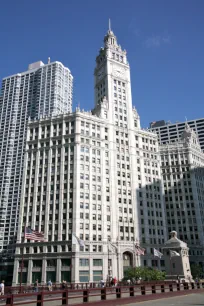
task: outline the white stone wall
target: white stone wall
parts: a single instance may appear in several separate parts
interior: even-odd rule
[[[204,240],[203,223],[204,225],[203,199],[204,183],[203,176],[204,156],[198,143],[198,140],[195,134],[190,132],[191,133],[178,142],[160,146],[161,162],[162,171],[165,196],[165,201],[167,221],[167,228],[168,232],[175,230],[179,233],[180,239],[185,241],[190,249],[189,253],[190,257],[190,262],[203,264]]]

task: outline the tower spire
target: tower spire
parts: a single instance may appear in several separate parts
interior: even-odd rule
[[[109,31],[111,31],[111,21],[109,17]]]

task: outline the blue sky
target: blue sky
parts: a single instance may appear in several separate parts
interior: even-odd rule
[[[161,0],[105,0],[101,1],[93,0],[9,0],[1,2],[0,11],[0,31],[1,35],[0,54],[0,79],[9,75],[26,70],[29,63],[41,60],[45,62],[50,55],[52,61],[58,60],[70,68],[74,77],[74,107],[79,103],[82,108],[89,109],[93,107],[93,72],[95,64],[95,58],[99,49],[103,44],[103,39],[108,27],[108,18],[111,18],[112,28],[122,47],[126,49],[131,69],[131,75],[133,103],[140,114],[142,126],[147,127],[150,121],[164,119],[173,121],[184,121],[186,116],[189,120],[204,117],[204,17],[204,0],[173,0],[169,1]]]

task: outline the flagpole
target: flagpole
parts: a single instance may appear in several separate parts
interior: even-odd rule
[[[71,281],[71,285],[72,283],[72,266],[73,252],[73,230],[72,228],[71,237],[71,262],[70,267]]]
[[[20,276],[20,293],[22,293],[22,276],[24,264],[24,244],[23,246],[22,255],[21,259],[21,263]],[[23,245],[25,242],[25,237],[26,225],[24,228],[24,238]]]
[[[119,253],[118,249],[119,245],[119,241],[118,240],[119,240],[117,236],[117,249],[116,248],[117,256],[117,277],[119,282]]]
[[[109,238],[108,241],[108,245],[107,243],[108,251],[108,283],[110,280],[110,266],[109,259],[110,261],[109,257],[110,253],[109,255]]]
[[[136,266],[137,267],[139,267],[139,255],[137,251],[136,256],[136,263],[137,261]],[[138,244],[139,246],[139,241]]]
[[[135,236],[135,232],[133,232],[133,254],[135,254],[135,266],[132,267],[137,267],[137,256],[135,250],[135,239],[136,241]]]
[[[20,278],[20,293],[22,293],[22,276],[24,264],[24,247],[23,245],[23,250],[22,254],[21,263]]]

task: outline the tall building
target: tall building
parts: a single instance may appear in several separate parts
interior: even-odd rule
[[[126,268],[134,265],[163,266],[163,262],[153,257],[153,247],[160,248],[166,237],[165,215],[163,202],[158,142],[156,134],[140,129],[140,119],[136,110],[132,105],[130,74],[130,70],[125,51],[121,49],[113,32],[110,28],[104,39],[104,47],[100,49],[99,54],[96,59],[95,78],[95,106],[93,110],[85,112],[77,108],[76,112],[37,120],[29,122],[25,154],[25,162],[20,213],[20,224],[18,234],[13,280],[13,284],[18,284],[19,278],[21,257],[24,252],[23,282],[30,284],[37,278],[40,282],[45,283],[50,279],[59,283],[63,280],[78,282],[98,281],[102,278],[106,279],[111,275],[121,279]],[[46,242],[35,242],[24,239],[24,226],[44,232]],[[146,255],[142,258],[136,256],[135,248],[136,242],[146,249]],[[85,242],[85,246],[72,245],[72,233]]]
[[[192,120],[190,121],[173,123],[173,124],[169,122],[165,122],[164,120],[152,122],[150,124],[150,130],[156,132],[158,136],[160,145],[161,144],[165,144],[169,142],[173,142],[178,141],[182,134],[185,129],[185,124],[187,123],[196,133],[198,137],[201,148],[204,152],[204,119],[202,118],[200,119]]]
[[[50,63],[48,58],[48,64],[43,64],[41,61],[36,63],[30,64],[27,71],[10,76],[3,79],[0,97],[0,256],[7,256],[8,250],[12,252],[12,246],[16,239],[19,213],[19,209],[22,181],[24,158],[24,153],[27,130],[27,124],[29,117],[33,119],[42,116],[72,111],[72,94],[73,78],[69,69],[65,67],[59,62]]]
[[[164,144],[160,146],[161,164],[164,187],[167,224],[168,233],[175,229],[179,234],[179,238],[185,241],[190,249],[189,255],[191,263],[198,263],[202,266],[204,272],[204,261],[203,257],[204,253],[204,154],[201,149],[196,133],[186,123],[184,132],[183,132],[179,141],[168,144]]]

